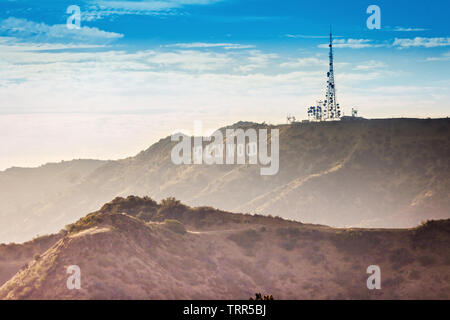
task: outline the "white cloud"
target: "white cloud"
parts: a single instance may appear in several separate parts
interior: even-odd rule
[[[278,58],[278,55],[274,54],[263,53],[258,50],[252,50],[248,51],[246,56],[238,57],[234,66],[233,70],[239,73],[246,73],[253,72],[259,69],[263,69],[269,66],[270,62],[274,59]]]
[[[171,70],[198,71],[219,71],[232,65],[233,63],[232,57],[225,54],[213,52],[206,52],[191,50],[179,50],[181,51],[151,53],[144,58],[145,63],[155,64],[156,66],[165,68],[170,67]]]
[[[208,43],[198,42],[194,42],[192,43],[179,43],[167,45],[164,47],[168,47],[189,48],[223,48],[228,50],[231,49],[243,49],[254,48],[254,46],[252,45],[246,45],[231,43]]]
[[[140,15],[160,15],[175,14],[177,10],[190,5],[207,5],[216,3],[223,0],[161,0],[123,1],[92,0],[87,12],[83,13],[83,17],[88,21],[100,19],[106,16],[113,15],[137,14]]]
[[[404,38],[395,38],[393,45],[401,48],[420,47],[430,48],[434,47],[438,47],[449,46],[450,44],[450,37],[444,38],[445,37],[434,38],[416,37],[412,39]]]
[[[90,43],[106,42],[117,39],[122,38],[123,34],[99,30],[98,28],[92,28],[85,26],[78,29],[70,29],[64,24],[51,26],[44,23],[39,23],[19,18],[11,17],[0,21],[0,31],[10,36],[30,41],[47,43],[50,42],[69,43],[73,42]]]
[[[77,52],[28,50],[36,45],[15,45],[12,38],[0,38],[0,96],[2,100],[0,107],[0,141],[0,168],[16,164],[27,165],[78,157],[103,158],[115,158],[127,156],[143,149],[161,137],[170,134],[173,128],[191,129],[193,120],[202,119],[207,127],[218,127],[241,120],[284,122],[286,114],[290,113],[301,119],[306,117],[304,107],[323,97],[326,81],[325,72],[327,61],[314,56],[294,63],[313,64],[318,68],[298,71],[295,66],[277,72],[272,66],[290,62],[275,54],[256,50],[210,51],[174,48],[131,52],[114,50],[94,52],[89,51]],[[392,76],[376,60],[360,64],[374,69],[359,67],[367,72],[337,72],[338,100],[345,109],[357,105],[362,116],[421,115],[437,115],[447,113],[449,106],[441,102],[450,100],[444,84],[426,89],[389,87],[373,90],[363,88],[373,80],[383,80]]]
[[[298,68],[300,67],[311,66],[315,66],[319,65],[324,66],[328,65],[328,60],[316,58],[317,57],[310,57],[306,58],[300,58],[293,61],[285,62],[280,64],[280,67]]]
[[[311,35],[293,34],[286,34],[285,36],[289,38],[293,38],[308,39],[325,39],[329,38],[329,36],[317,35]]]
[[[337,48],[347,48],[358,49],[372,47],[375,45],[371,43],[373,41],[369,39],[337,39],[333,41],[333,46]],[[328,48],[328,44],[321,44],[320,43],[319,48]]]
[[[403,27],[397,26],[393,29],[393,31],[402,32],[413,32],[426,31],[429,29],[421,28],[407,27]]]
[[[428,61],[446,61],[450,60],[450,51],[449,51],[445,53],[440,56],[436,57],[429,57],[425,60]]]
[[[386,64],[382,62],[373,60],[372,60],[356,65],[353,69],[357,71],[364,71],[376,69],[385,68],[386,66]]]
[[[103,48],[107,46],[104,44],[88,44],[80,43],[76,44],[72,43],[58,43],[38,42],[40,43],[33,42],[29,42],[23,41],[15,37],[0,37],[0,48],[4,47],[3,48],[5,53],[9,52],[20,51],[18,52],[31,51],[56,50],[71,49],[78,49],[82,48],[84,49]]]

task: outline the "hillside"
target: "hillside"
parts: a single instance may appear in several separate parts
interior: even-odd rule
[[[11,257],[19,252],[24,252],[27,246],[41,247],[40,251],[32,248],[27,251],[40,252],[12,276],[10,269],[5,270],[5,261],[0,260],[0,279],[10,278],[6,283],[0,283],[0,299],[247,299],[256,292],[270,293],[279,299],[450,299],[450,251],[450,220],[431,221],[417,228],[401,230],[385,229],[336,229],[324,226],[303,224],[278,218],[227,213],[207,207],[193,208],[184,205],[173,199],[167,199],[158,204],[150,198],[118,198],[73,224],[55,236],[37,239],[25,245],[2,245],[0,252],[8,251]],[[366,268],[374,263],[382,269],[382,290],[369,291],[366,286]],[[81,290],[68,290],[66,268],[70,265],[78,265],[81,269]]]
[[[192,165],[174,166],[169,158],[173,144],[169,137],[162,139],[146,150],[131,158],[103,163],[87,168],[80,177],[70,184],[60,184],[53,175],[46,175],[42,168],[32,169],[40,172],[45,185],[54,186],[49,190],[35,185],[23,191],[28,179],[27,173],[16,178],[16,184],[4,178],[7,172],[0,172],[0,190],[8,190],[2,194],[0,209],[0,242],[25,241],[38,234],[55,233],[66,224],[81,217],[81,213],[94,211],[104,203],[117,196],[148,195],[157,200],[173,196],[191,206],[206,205],[229,211],[269,214],[307,223],[316,223],[339,227],[412,227],[428,219],[450,219],[450,178],[449,173],[450,145],[450,119],[380,119],[375,120],[311,123],[271,126],[280,130],[280,170],[276,176],[260,176],[259,166],[235,165],[196,166]],[[261,128],[269,126],[242,122],[233,126],[245,128]]]
[[[50,226],[53,232],[61,228],[65,224],[58,221],[62,213],[55,212],[50,209],[51,214],[46,209],[51,207],[54,200],[57,199],[67,192],[71,187],[78,185],[95,170],[106,163],[106,161],[92,160],[74,160],[72,161],[65,161],[58,163],[51,163],[35,168],[11,168],[0,173],[0,243],[14,241],[26,241],[39,234],[48,233],[49,229],[45,230],[45,225]],[[59,225],[57,229],[53,229],[55,225]]]

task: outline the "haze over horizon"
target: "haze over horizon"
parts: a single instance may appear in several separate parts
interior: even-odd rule
[[[306,107],[324,96],[328,60],[327,39],[331,23],[336,37],[335,63],[337,98],[348,115],[352,106],[358,106],[361,116],[368,118],[413,117],[447,117],[449,108],[450,38],[448,34],[449,1],[434,1],[424,5],[407,1],[376,1],[381,9],[381,30],[369,30],[366,26],[368,2],[364,1],[345,3],[326,1],[327,10],[323,10],[323,3],[302,3],[290,1],[274,4],[273,0],[256,1],[216,0],[106,1],[95,0],[34,2],[29,0],[0,1],[0,170],[15,166],[35,167],[45,163],[82,158],[99,159],[117,159],[132,156],[177,130],[192,130],[194,120],[202,120],[205,130],[222,127],[242,120],[283,124],[288,113],[300,119],[306,118]],[[68,30],[65,24],[68,17],[66,10],[70,5],[79,5],[82,13],[81,30]]]

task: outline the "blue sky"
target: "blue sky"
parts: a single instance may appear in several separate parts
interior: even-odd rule
[[[0,137],[0,170],[13,165],[36,165],[49,161],[77,158],[117,158],[131,155],[176,130],[192,130],[193,121],[202,120],[205,128],[215,128],[241,120],[277,123],[284,122],[287,114],[293,114],[299,119],[306,118],[306,107],[324,96],[327,66],[327,37],[331,23],[336,37],[335,44],[337,98],[348,114],[355,105],[362,116],[373,118],[408,116],[413,117],[445,117],[449,114],[450,54],[449,18],[450,4],[447,0],[419,1],[358,1],[192,0],[127,1],[83,0],[58,1],[0,0]],[[81,28],[73,30],[66,28],[67,8],[71,5],[79,5],[82,13]],[[381,30],[369,30],[366,25],[368,5],[378,5],[381,10]]]

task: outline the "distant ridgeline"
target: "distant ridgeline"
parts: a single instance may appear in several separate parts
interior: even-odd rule
[[[374,120],[297,123],[277,126],[247,122],[238,123],[228,128],[279,129],[279,172],[272,176],[261,176],[259,166],[232,164],[226,165],[174,165],[171,160],[171,152],[176,143],[169,137],[162,139],[134,157],[116,161],[76,160],[29,169],[15,168],[0,172],[0,242],[25,241],[39,234],[53,233],[89,212],[97,210],[105,203],[118,196],[125,197],[129,195],[148,196],[159,201],[168,197],[174,197],[191,206],[205,205],[229,211],[255,213],[282,217],[299,221],[341,227],[350,226],[373,227],[412,227],[429,219],[450,218],[450,164],[450,119],[442,119],[378,119]]]

